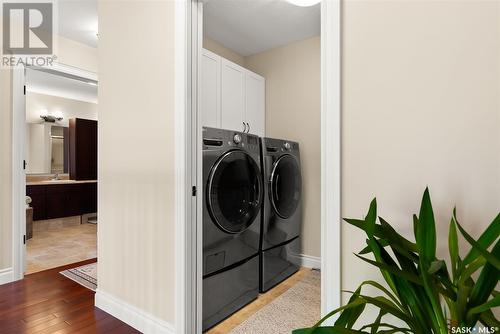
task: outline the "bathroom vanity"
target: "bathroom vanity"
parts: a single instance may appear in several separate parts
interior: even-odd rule
[[[76,181],[72,180],[50,180],[48,181],[28,182],[26,190],[27,196],[30,196],[32,200],[31,205],[33,208],[33,220],[37,221],[42,220],[82,215],[97,212],[97,180]]]

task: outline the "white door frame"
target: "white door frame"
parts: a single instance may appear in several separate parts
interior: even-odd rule
[[[342,284],[341,267],[341,182],[341,52],[341,0],[323,0],[321,4],[321,313],[324,317],[328,312],[341,306],[341,289]]]
[[[201,115],[198,111],[198,98],[202,41],[202,17],[203,3],[198,0],[177,0],[175,4],[175,140],[175,232],[176,240],[175,249],[176,253],[175,314],[177,334],[202,332],[202,201],[201,191],[202,178],[201,165],[202,161],[201,128]]]
[[[26,113],[26,97],[24,93],[25,79],[25,67],[21,66],[12,70],[12,160],[12,277],[12,281],[23,279],[26,263],[25,255],[26,251],[25,239],[26,229],[25,198],[26,194],[26,173],[24,169],[25,151]],[[99,77],[96,73],[60,63],[55,63],[48,69],[62,74],[97,82]]]
[[[11,86],[12,92],[12,152],[12,219],[12,282],[23,278],[25,269],[25,249],[26,217],[25,201],[26,191],[26,176],[24,168],[25,150],[26,114],[24,87],[25,85],[25,70],[24,66],[20,66],[12,70],[12,82]]]
[[[202,161],[201,132],[201,119],[198,96],[200,77],[200,59],[202,44],[202,0],[178,0],[176,4],[175,20],[176,98],[175,106],[176,146],[176,253],[176,333],[201,333],[202,281],[201,267],[202,261],[201,243],[202,228],[202,205],[200,191],[194,198],[191,192],[193,186],[202,189],[201,167]],[[323,0],[321,6],[321,92],[321,139],[322,143],[321,176],[322,180],[321,195],[321,315],[341,305],[341,153],[340,54],[340,0]]]

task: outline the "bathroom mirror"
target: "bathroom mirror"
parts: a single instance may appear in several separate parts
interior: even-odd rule
[[[68,173],[69,169],[69,143],[68,128],[47,123],[27,123],[26,140],[27,174],[59,174]]]

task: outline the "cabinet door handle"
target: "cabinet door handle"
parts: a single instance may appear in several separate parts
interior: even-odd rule
[[[245,134],[246,130],[246,126],[245,122],[242,122],[243,126],[243,131]]]
[[[248,122],[247,124],[247,133],[251,132],[250,131],[250,126]]]

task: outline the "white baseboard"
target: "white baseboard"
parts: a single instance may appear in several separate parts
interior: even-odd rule
[[[293,254],[292,257],[292,262],[293,262],[298,265],[303,267],[315,269],[320,269],[321,267],[321,259],[322,258],[313,256],[302,254]]]
[[[135,307],[103,291],[97,289],[95,297],[95,306],[143,333],[150,334],[175,334],[175,329],[173,325]]]
[[[13,269],[11,268],[6,268],[4,269],[0,269],[0,285],[12,282],[13,280]]]

